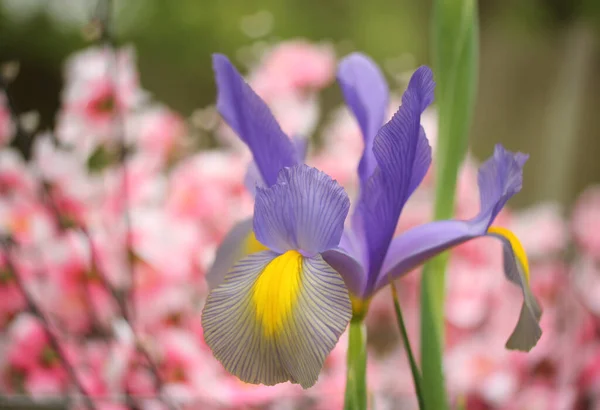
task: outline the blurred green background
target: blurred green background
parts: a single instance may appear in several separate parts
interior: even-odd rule
[[[469,145],[477,158],[488,157],[496,142],[531,155],[525,178],[526,189],[514,201],[514,205],[527,205],[542,200],[556,200],[568,206],[585,186],[600,180],[600,0],[486,0],[479,3],[481,31],[479,93]],[[356,49],[369,54],[390,74],[400,69],[408,69],[430,62],[429,49],[431,3],[419,0],[261,0],[124,0],[116,2],[116,33],[119,44],[133,44],[136,48],[142,85],[158,99],[184,115],[214,102],[215,91],[210,61],[211,52],[230,54],[239,65],[249,47],[285,39],[300,38],[334,43],[339,56]],[[61,65],[69,54],[88,45],[82,34],[83,28],[94,14],[96,0],[0,0],[0,61],[20,60],[20,73],[12,88],[19,111],[39,110],[43,128],[52,127],[59,101],[62,82]],[[341,98],[336,88],[332,87],[323,95],[325,108],[340,104]],[[17,142],[26,150],[27,142]]]

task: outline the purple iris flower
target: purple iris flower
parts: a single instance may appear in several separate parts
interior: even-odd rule
[[[504,267],[507,278],[522,288],[524,301],[519,321],[507,344],[508,349],[530,350],[542,334],[538,323],[542,313],[529,287],[529,268],[526,256],[517,238],[506,229],[490,226],[507,201],[522,188],[522,169],[528,157],[521,153],[512,153],[497,144],[493,156],[481,165],[478,175],[478,183],[480,194],[480,212],[470,220],[454,220],[436,221],[413,228],[394,238],[396,227],[405,203],[421,182],[431,164],[431,149],[420,121],[421,114],[433,100],[435,83],[430,68],[421,67],[413,74],[402,98],[402,105],[389,122],[382,126],[388,101],[388,91],[382,73],[368,57],[353,53],[341,62],[338,73],[338,79],[347,103],[357,120],[363,135],[365,149],[358,168],[360,187],[358,202],[338,248],[323,253],[324,259],[342,275],[351,294],[355,316],[364,316],[371,296],[391,281],[402,276],[432,257],[452,247],[481,236],[492,236],[500,239],[504,246]]]
[[[481,236],[492,236],[501,240],[504,247],[504,267],[507,278],[522,289],[524,301],[517,325],[507,343],[507,348],[527,350],[534,346],[541,335],[539,324],[541,310],[529,288],[529,268],[526,255],[516,236],[505,229],[492,226],[493,221],[507,201],[521,189],[523,167],[528,155],[510,152],[497,145],[493,156],[480,166],[478,182],[480,193],[480,212],[470,220],[438,221],[416,227],[394,237],[398,220],[406,202],[421,182],[431,164],[431,150],[420,121],[421,114],[433,101],[435,84],[430,68],[421,67],[414,73],[402,98],[402,105],[389,122],[383,125],[389,97],[387,85],[378,67],[367,57],[360,54],[352,54],[341,62],[337,76],[346,101],[356,118],[363,135],[365,148],[358,169],[360,188],[354,212],[349,219],[339,244],[331,243],[319,253],[325,262],[341,275],[350,294],[354,317],[361,318],[366,313],[370,298],[391,280],[399,278],[430,258],[452,247]],[[280,172],[302,162],[303,156],[291,139],[283,133],[264,102],[256,95],[226,58],[216,55],[214,61],[218,90],[218,110],[227,122],[252,151],[254,161],[247,179],[260,187],[274,187]],[[227,236],[217,252],[215,262],[207,275],[209,285],[213,290],[222,282],[234,264],[246,255],[267,249],[259,236],[260,227],[248,219],[237,224]],[[310,184],[303,184],[307,193],[311,188]]]

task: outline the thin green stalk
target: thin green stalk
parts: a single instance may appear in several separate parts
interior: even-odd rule
[[[477,4],[475,0],[434,0],[433,21],[433,66],[437,85],[436,92],[439,120],[436,159],[436,198],[434,210],[434,219],[450,219],[453,215],[456,184],[458,169],[466,153],[468,136],[474,105],[477,80],[478,46]],[[424,266],[421,293],[421,367],[423,376],[424,398],[427,410],[444,410],[448,408],[448,401],[444,384],[442,359],[444,340],[444,320],[443,309],[447,255],[442,254],[429,262]]]
[[[390,284],[392,291],[392,295],[398,324],[409,361],[418,401],[420,410],[425,410],[422,385],[421,375],[415,359],[406,328],[398,298],[395,286],[391,281]]]
[[[367,362],[366,347],[366,328],[362,319],[357,319],[353,318],[350,322],[347,357],[347,375],[344,410],[367,410],[367,405],[366,367]]]

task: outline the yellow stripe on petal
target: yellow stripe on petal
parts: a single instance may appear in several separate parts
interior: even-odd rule
[[[271,261],[257,279],[253,291],[252,300],[255,305],[256,319],[262,326],[264,336],[269,337],[277,336],[282,329],[286,320],[288,320],[296,303],[301,285],[302,255],[296,251],[288,251]]]
[[[515,256],[522,266],[524,274],[528,284],[530,279],[530,273],[528,259],[525,251],[521,243],[515,234],[511,231],[503,227],[496,226],[492,226],[488,229],[488,233],[491,234],[503,237],[509,242],[511,246]]]
[[[243,253],[241,257],[251,254],[263,251],[269,250],[267,247],[257,240],[254,231],[250,231],[244,242]]]

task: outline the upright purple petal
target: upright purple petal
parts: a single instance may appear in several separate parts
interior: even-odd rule
[[[282,252],[293,249],[301,251],[305,256],[312,256],[323,251],[334,248],[339,244],[350,203],[347,195],[342,187],[327,174],[306,165],[298,165],[293,167],[283,169],[280,174],[277,183],[269,188],[257,188],[253,225],[256,236],[259,241],[275,251]]]
[[[302,136],[296,135],[292,137],[292,141],[296,151],[296,155],[300,162],[304,162],[306,158],[308,152],[309,138]]]
[[[513,153],[504,149],[501,145],[496,145],[493,156],[480,166],[478,177],[481,202],[480,212],[474,218],[465,221],[457,220],[436,221],[413,228],[395,238],[392,242],[375,287],[376,290],[387,284],[389,274],[396,278],[408,272],[430,258],[456,245],[473,238],[487,234],[488,228],[507,201],[521,189],[523,167],[528,155],[520,153]]]
[[[217,103],[217,109],[229,125],[248,146],[251,150],[258,169],[265,183],[270,186],[276,182],[279,171],[285,167],[292,166],[299,162],[292,142],[283,132],[264,101],[254,92],[227,58],[227,57],[216,53],[213,57],[213,66],[215,73],[218,90]]]
[[[489,221],[487,228],[500,211],[504,206],[508,199],[521,190],[522,184],[522,170],[525,163],[529,157],[527,154],[519,153],[514,154],[504,149],[501,145],[497,144],[495,147],[493,157],[487,160],[480,168],[478,175],[478,184],[480,191],[480,206],[482,210],[479,216],[480,219]]]
[[[368,278],[368,288],[372,287],[380,271],[404,204],[424,176],[429,166],[431,158],[431,150],[420,124],[420,117],[422,113],[433,100],[434,81],[431,70],[427,67],[421,67],[414,73],[402,98],[402,105],[390,121],[382,127],[374,141],[373,152],[378,164],[378,166],[366,186],[357,208],[357,218],[361,218],[369,257]]]
[[[346,103],[353,113],[360,127],[364,141],[364,151],[359,164],[358,172],[361,185],[366,182],[373,173],[377,164],[372,151],[373,147],[373,141],[378,131],[384,122],[389,98],[388,86],[382,73],[376,64],[368,57],[359,53],[353,53],[343,59],[339,65],[337,78],[343,93]]]
[[[255,161],[252,161],[248,166],[244,180],[244,184],[250,193],[254,196],[256,193],[256,186],[265,187],[265,184]],[[305,137],[295,136],[292,140],[299,162],[304,162],[307,156],[309,139]]]

